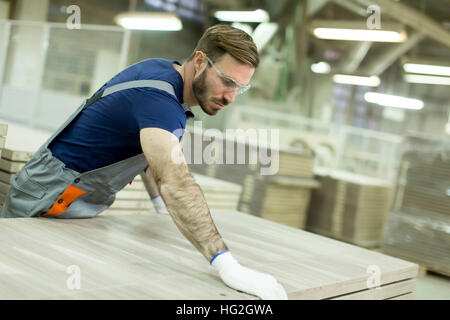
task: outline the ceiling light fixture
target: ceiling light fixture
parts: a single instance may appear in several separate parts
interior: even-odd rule
[[[383,29],[368,29],[364,23],[360,21],[332,20],[321,20],[315,19],[310,24],[310,29],[316,38],[334,40],[359,41],[386,42],[403,42],[407,39],[407,35],[403,26],[396,23],[387,23],[383,24]]]
[[[310,65],[312,66],[310,67],[312,72],[320,74],[328,74],[330,71],[330,65],[326,62],[321,61],[316,63]]]
[[[450,76],[450,67],[446,66],[432,65],[425,64],[409,63],[405,63],[403,66],[404,71],[409,73],[426,74],[431,75],[446,76]]]
[[[140,30],[172,31],[177,31],[182,30],[183,26],[181,21],[176,14],[167,12],[125,12],[117,15],[115,19],[116,23],[127,29]]]
[[[270,20],[269,15],[266,11],[261,9],[259,9],[252,11],[216,11],[213,16],[220,21],[233,22],[267,22]]]
[[[409,74],[405,74],[404,77],[405,81],[409,83],[429,84],[438,85],[450,85],[450,77],[431,76],[427,75]]]
[[[406,40],[405,34],[394,31],[372,30],[345,29],[325,28],[315,28],[313,34],[318,38],[323,39],[336,40],[359,41],[386,42],[402,42]]]
[[[364,97],[367,102],[374,103],[383,106],[400,108],[416,110],[419,110],[423,108],[424,104],[421,100],[402,97],[393,95],[370,92],[366,92]]]
[[[333,81],[336,83],[354,85],[376,87],[380,85],[380,80],[378,76],[372,76],[368,77],[362,76],[347,75],[341,74],[335,74],[333,77]]]

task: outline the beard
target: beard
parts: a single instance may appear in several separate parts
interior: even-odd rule
[[[207,92],[208,94],[207,78],[205,70],[193,81],[193,91],[194,95],[203,111],[204,112],[209,115],[216,115],[220,109],[208,107],[208,97]],[[218,103],[223,105],[227,105],[229,103],[225,99],[219,100],[215,99],[210,102]],[[209,104],[212,105],[212,103]]]

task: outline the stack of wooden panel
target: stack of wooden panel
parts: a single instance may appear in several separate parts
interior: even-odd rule
[[[428,139],[416,137],[408,137],[404,144],[405,150],[402,156],[394,206],[389,216],[385,232],[383,237],[382,248],[384,252],[416,262],[430,270],[450,276],[450,139]]]
[[[306,222],[307,211],[310,201],[311,189],[319,187],[319,183],[315,180],[292,177],[274,176],[263,177],[255,175],[247,175],[240,203],[239,210],[245,212],[276,222],[297,228],[304,229]]]
[[[210,209],[213,210],[236,210],[242,189],[239,185],[216,179],[197,174],[193,174],[194,178],[201,188]],[[128,185],[116,195],[116,199],[113,205],[103,214],[129,214],[136,213],[145,214],[149,212],[155,212],[154,208],[149,198],[149,195],[139,174],[130,185]]]
[[[191,171],[203,174],[241,185],[243,189],[239,204],[239,210],[248,213],[273,221],[297,228],[304,228],[312,188],[317,188],[319,184],[313,179],[314,156],[310,150],[298,150],[292,147],[263,148],[253,143],[227,139],[216,139],[215,142],[223,152],[217,156],[222,163],[195,163],[188,165]],[[189,148],[191,157],[186,160],[203,160],[200,153],[206,153],[211,146],[211,138],[204,139],[203,132],[194,132],[191,136],[191,140],[197,143],[184,144]],[[193,156],[197,152],[197,159]],[[240,149],[242,154],[237,154]],[[274,157],[277,152],[279,157]]]
[[[225,285],[208,262],[182,235],[169,216],[149,213],[148,215],[114,216],[100,216],[90,219],[60,219],[42,218],[0,219],[0,258],[2,270],[0,274],[0,299],[164,299],[227,300],[256,299],[255,296],[234,290]],[[212,211],[214,222],[234,256],[242,265],[274,276],[286,290],[289,299],[413,299],[418,266],[413,263],[304,231],[268,221],[254,216],[233,211],[221,212]],[[78,288],[76,279],[75,274],[80,275]]]
[[[4,149],[1,151],[0,166],[0,206],[2,205],[10,187],[10,181],[13,176],[20,170],[31,157],[33,153],[24,151],[20,151],[8,149]]]
[[[318,172],[317,176],[322,187],[313,191],[307,219],[307,230],[369,248],[380,246],[384,224],[390,208],[392,188],[390,183],[383,180],[333,170]]]

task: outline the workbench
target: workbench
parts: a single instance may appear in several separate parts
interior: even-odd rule
[[[253,296],[239,292],[227,287],[207,261],[180,233],[169,215],[148,214],[108,215],[85,219],[28,218],[0,219],[0,299],[217,299],[257,299]],[[244,266],[273,275],[284,287],[290,299],[412,299],[418,268],[416,264],[308,232],[279,224],[245,213],[229,211],[216,211],[211,214],[218,229],[235,258]],[[371,283],[377,284],[371,277],[378,276],[379,283],[375,289]]]

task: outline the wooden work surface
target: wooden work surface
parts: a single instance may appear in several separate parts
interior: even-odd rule
[[[200,253],[182,236],[169,216],[148,213],[148,215],[100,216],[90,219],[70,219],[34,218],[0,219],[0,299],[255,299],[256,297],[235,291],[225,286],[214,270]],[[373,297],[392,298],[402,295],[412,296],[418,265],[321,236],[275,223],[245,213],[220,211],[212,213],[217,227],[236,259],[243,265],[275,276],[285,288],[290,299],[314,299],[355,297],[354,293],[359,292],[369,298]],[[367,290],[368,268],[371,264],[380,267],[382,291],[378,289]],[[77,290],[69,290],[66,283],[73,274],[67,272],[68,267],[74,265],[80,268],[81,287]],[[405,282],[400,291],[393,282]],[[391,288],[397,288],[395,293],[389,294]]]

